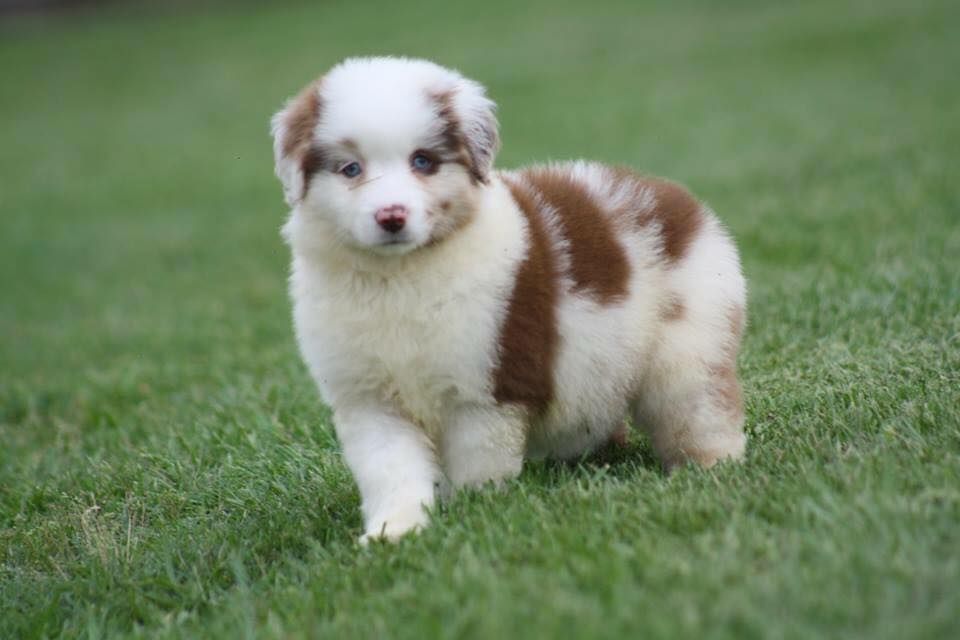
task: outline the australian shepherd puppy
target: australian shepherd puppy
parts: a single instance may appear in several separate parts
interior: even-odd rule
[[[735,245],[713,213],[678,184],[583,160],[504,172],[492,169],[499,139],[493,104],[480,84],[428,61],[392,58],[347,59],[302,90],[272,120],[276,171],[292,211],[282,233],[292,249],[291,291],[298,345],[324,400],[333,408],[336,432],[362,497],[366,539],[396,537],[425,525],[438,488],[469,486],[516,477],[525,457],[570,459],[623,436],[627,416],[647,432],[665,468],[688,462],[706,466],[744,454],[743,409],[735,365],[745,317],[745,286]]]

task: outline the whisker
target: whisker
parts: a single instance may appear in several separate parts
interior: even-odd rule
[[[349,187],[348,190],[354,190],[373,181],[382,177],[382,173],[381,175],[375,176]]]

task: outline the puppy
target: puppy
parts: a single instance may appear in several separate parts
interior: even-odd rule
[[[478,83],[427,61],[395,58],[347,59],[292,98],[272,120],[276,170],[292,212],[282,232],[292,251],[291,293],[298,345],[324,400],[331,406],[343,454],[360,488],[365,527],[361,542],[374,538],[394,539],[425,524],[439,486],[467,487],[517,476],[525,457],[567,459],[580,456],[621,435],[627,415],[647,432],[666,469],[689,461],[705,466],[744,454],[743,409],[735,364],[745,317],[745,286],[735,246],[712,212],[676,183],[584,161],[496,172],[492,165],[500,141],[493,103]]]

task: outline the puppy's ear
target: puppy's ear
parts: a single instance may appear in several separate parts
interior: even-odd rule
[[[466,163],[473,179],[483,183],[488,182],[494,159],[500,144],[497,121],[495,115],[496,104],[487,97],[483,86],[469,79],[458,77],[453,87],[433,93],[433,97],[437,104],[439,116],[445,123],[444,135],[448,140],[457,142],[466,154]]]
[[[275,114],[271,120],[275,165],[275,172],[282,184],[286,202],[292,207],[302,200],[306,192],[307,181],[312,170],[312,145],[317,125],[321,114],[322,104],[319,81],[315,81],[306,87],[297,95],[289,100],[281,111]]]

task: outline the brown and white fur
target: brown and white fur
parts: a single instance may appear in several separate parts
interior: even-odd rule
[[[337,435],[362,497],[366,540],[377,536],[392,539],[424,525],[438,486],[470,486],[517,476],[525,457],[578,457],[619,436],[628,415],[650,435],[655,450],[667,469],[688,461],[706,466],[744,454],[743,411],[735,363],[745,316],[746,290],[735,245],[712,212],[675,183],[585,161],[498,172],[491,167],[499,142],[494,106],[480,85],[431,62],[394,58],[347,59],[307,87],[272,118],[276,169],[292,211],[283,231],[293,253],[291,285],[296,331],[301,352],[326,402],[333,408]]]

